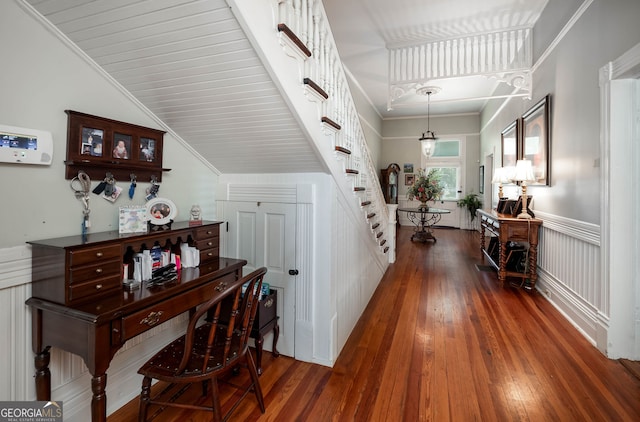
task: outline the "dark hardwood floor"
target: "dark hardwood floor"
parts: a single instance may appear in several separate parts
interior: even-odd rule
[[[593,421],[640,421],[640,381],[618,361],[607,359],[561,316],[557,310],[540,295],[509,286],[499,287],[495,272],[486,270],[479,248],[478,232],[444,229],[436,229],[437,243],[417,244],[410,242],[411,229],[403,227],[398,230],[398,260],[388,270],[333,368],[300,362],[284,356],[276,358],[265,352],[261,382],[267,410],[264,416],[260,413],[254,396],[248,395],[231,417],[232,421]],[[155,421],[210,421],[212,415],[202,412],[167,409]],[[137,398],[108,418],[109,422],[137,420]],[[200,389],[195,386],[181,398],[199,400]],[[234,390],[222,384],[223,401],[225,406]],[[248,378],[244,370],[232,381],[242,383]]]

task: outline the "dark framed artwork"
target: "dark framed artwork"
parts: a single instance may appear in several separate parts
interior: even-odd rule
[[[484,194],[484,170],[484,165],[480,165],[482,166],[479,166],[479,192],[480,194]]]
[[[502,167],[508,167],[512,166],[515,167],[518,158],[519,148],[520,119],[517,119],[504,129],[501,134],[502,160]]]
[[[405,174],[405,186],[412,186],[415,182],[415,175],[413,174]]]
[[[521,158],[527,159],[531,160],[533,167],[536,180],[532,185],[550,185],[549,163],[550,139],[550,129],[549,125],[550,107],[550,95],[547,95],[527,111],[522,117],[522,139]]]

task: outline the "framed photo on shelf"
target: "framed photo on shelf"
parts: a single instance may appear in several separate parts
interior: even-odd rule
[[[413,174],[405,174],[405,186],[412,186],[415,182],[415,175]]]
[[[90,155],[96,157],[102,157],[103,153],[104,131],[100,129],[88,127],[82,127],[82,134],[81,138],[82,146],[81,155]]]
[[[502,160],[502,167],[516,166],[516,162],[518,158],[518,153],[520,126],[520,119],[517,119],[504,129],[501,134]]]
[[[550,185],[549,165],[550,137],[549,119],[550,95],[547,95],[527,111],[522,117],[522,139],[521,158],[531,160],[536,180],[532,185]]]
[[[156,140],[151,138],[141,137],[140,139],[140,143],[139,160],[145,162],[153,162],[155,159]]]
[[[119,207],[119,234],[138,233],[146,233],[148,226],[146,220],[146,206],[143,205],[139,206],[133,206]]]
[[[114,137],[112,155],[113,158],[122,159],[127,159],[127,160],[131,158],[131,154],[132,136],[119,133],[114,133]]]

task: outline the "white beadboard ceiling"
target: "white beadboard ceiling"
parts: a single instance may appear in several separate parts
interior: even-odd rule
[[[324,172],[326,168],[317,155],[235,19],[225,0],[16,0],[30,5],[54,25],[221,173]],[[529,27],[533,25],[549,0],[322,0],[343,62],[383,118],[424,116],[426,107],[422,102],[411,108],[387,110],[388,48],[398,46],[499,29]],[[431,114],[478,113],[486,101],[457,101],[456,96],[488,96],[497,84],[483,76],[436,81],[442,91],[432,98]]]
[[[221,173],[325,172],[325,168],[311,146],[224,0],[25,0],[38,12],[54,25]]]

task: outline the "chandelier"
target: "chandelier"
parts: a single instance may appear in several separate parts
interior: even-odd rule
[[[434,154],[437,139],[435,133],[430,130],[430,95],[437,93],[441,90],[438,87],[429,86],[417,89],[417,93],[423,95],[427,95],[427,129],[425,133],[424,131],[419,139],[421,143],[423,151],[427,158],[429,158]]]

